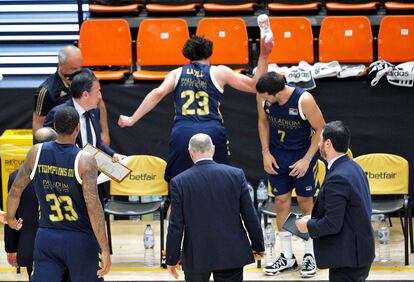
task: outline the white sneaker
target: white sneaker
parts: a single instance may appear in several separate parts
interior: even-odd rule
[[[287,272],[296,270],[298,266],[295,256],[293,255],[291,259],[285,258],[284,254],[282,252],[279,257],[277,257],[273,264],[264,267],[263,271],[265,275],[276,275],[282,272]]]
[[[302,263],[302,270],[301,268],[300,274],[302,278],[306,278],[313,277],[316,273],[316,265],[314,257],[310,254],[309,253],[304,255]]]

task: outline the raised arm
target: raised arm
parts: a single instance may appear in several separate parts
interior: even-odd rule
[[[98,276],[101,277],[109,272],[111,264],[109,248],[105,230],[105,222],[103,209],[98,197],[97,182],[97,177],[98,171],[95,158],[91,155],[83,152],[79,161],[79,172],[82,180],[83,194],[92,228],[102,252],[102,263],[101,268],[98,272]]]
[[[163,98],[174,90],[175,86],[176,77],[180,76],[181,67],[170,72],[159,87],[155,88],[150,92],[146,96],[142,102],[132,116],[128,116],[122,115],[119,117],[118,124],[121,127],[129,127],[133,125],[137,122],[146,114],[152,110]]]
[[[6,219],[9,226],[14,229],[19,230],[22,225],[22,219],[16,220],[15,218],[16,212],[20,202],[21,195],[26,187],[29,183],[31,181],[30,176],[31,172],[32,172],[39,145],[34,145],[29,151],[23,164],[20,168],[15,180],[12,185],[8,195],[7,202],[7,215]]]
[[[268,64],[268,57],[272,50],[273,46],[273,42],[265,43],[261,40],[261,50],[258,62],[258,66],[253,78],[251,78],[245,75],[237,73],[230,69],[229,67],[222,65],[217,66],[215,73],[216,79],[222,88],[227,84],[236,89],[245,92],[256,93],[255,87],[257,82],[261,75],[267,72]]]

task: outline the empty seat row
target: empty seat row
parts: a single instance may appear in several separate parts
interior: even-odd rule
[[[331,1],[298,0],[294,1],[289,0],[275,1],[222,1],[218,0],[190,1],[161,0],[133,1],[119,1],[95,0],[91,2],[90,11],[94,13],[111,12],[136,12],[145,7],[148,12],[161,13],[182,12],[180,13],[195,12],[202,8],[206,12],[254,12],[255,10],[264,8],[272,12],[317,12],[323,9],[328,11],[337,12],[346,12],[359,11],[368,12],[377,11],[383,7],[387,10],[392,11],[414,10],[414,3],[407,1],[382,1],[382,4],[378,1],[350,1],[337,0]]]
[[[301,61],[305,61],[311,64],[316,61],[325,62],[336,60],[342,63],[363,63],[367,64],[374,61],[374,41],[369,20],[365,16],[331,17],[323,19],[318,40],[314,39],[310,21],[304,17],[270,17],[270,24],[274,35],[275,45],[269,59],[269,63],[286,64],[296,64]],[[146,19],[141,22],[136,41],[136,62],[138,70],[133,73],[134,80],[156,80],[163,79],[168,71],[158,71],[164,66],[176,66],[188,63],[181,53],[182,48],[185,42],[190,36],[186,20],[174,18],[175,19]],[[84,65],[91,67],[114,66],[127,66],[124,70],[96,72],[101,79],[121,79],[129,71],[132,64],[132,42],[128,23],[120,18],[113,20],[89,20],[84,22],[80,31],[79,47],[84,55]],[[211,59],[211,64],[222,64],[246,67],[249,63],[249,43],[245,22],[240,18],[203,18],[199,23],[196,31],[196,35],[202,35],[213,41],[213,55]],[[378,38],[378,58],[394,63],[410,61],[414,61],[414,16],[385,16],[381,22]],[[157,67],[151,70],[145,69],[149,67]]]

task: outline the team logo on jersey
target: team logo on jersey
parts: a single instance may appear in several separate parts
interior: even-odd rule
[[[305,190],[308,191],[312,191],[312,186],[309,186],[305,187]]]
[[[298,109],[296,108],[289,108],[289,115],[298,115]]]
[[[67,94],[67,92],[63,91],[60,92],[60,97],[66,96]]]

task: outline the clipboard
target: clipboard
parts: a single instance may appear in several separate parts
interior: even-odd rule
[[[283,226],[283,227],[285,230],[302,239],[307,240],[310,238],[309,233],[303,233],[298,230],[296,226],[295,221],[301,217],[291,212],[288,216]]]
[[[114,162],[112,157],[107,154],[99,149],[87,143],[82,150],[91,154],[95,157],[99,171],[111,178],[113,180],[119,183],[123,181],[132,171],[131,169],[124,165],[119,162]]]

